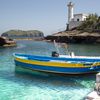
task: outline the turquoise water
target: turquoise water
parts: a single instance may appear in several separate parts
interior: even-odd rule
[[[84,100],[84,98],[87,94],[93,90],[95,82],[95,75],[88,75],[76,76],[66,75],[62,76],[60,75],[56,75],[44,73],[39,73],[35,72],[34,75],[23,75],[16,73],[15,72],[15,67],[13,59],[13,53],[22,53],[40,55],[44,55],[49,56],[51,55],[51,51],[55,50],[54,44],[45,42],[23,41],[17,41],[17,47],[0,48],[0,100]],[[96,55],[96,56],[100,55],[100,45],[79,45],[73,44],[75,45],[70,44],[69,46],[69,50],[74,51],[78,55]],[[60,48],[60,52],[64,54],[65,48]]]

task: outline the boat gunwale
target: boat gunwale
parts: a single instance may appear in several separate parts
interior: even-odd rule
[[[78,58],[78,55],[77,58],[70,57],[66,58],[62,57],[54,57],[40,56],[31,55],[23,54],[14,54],[14,57],[24,59],[32,60],[45,61],[56,61],[69,62],[67,61],[78,63],[76,62],[83,63],[87,63],[85,62],[89,63],[100,62],[100,59],[94,58],[89,59],[91,58]]]

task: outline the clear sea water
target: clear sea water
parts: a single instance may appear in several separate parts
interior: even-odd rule
[[[69,75],[56,75],[44,73],[40,73],[36,72],[32,75],[27,75],[15,73],[15,67],[14,62],[13,53],[22,53],[39,55],[44,56],[42,55],[49,56],[50,56],[52,51],[56,50],[53,44],[54,43],[50,43],[38,41],[17,41],[17,47],[13,47],[1,48],[0,46],[0,100],[84,100],[84,99],[88,93],[89,93],[93,90],[95,82],[95,74],[87,75],[82,75],[78,76],[74,75],[75,76]],[[68,48],[70,51],[74,51],[76,55],[92,55],[92,56],[96,55],[96,56],[100,55],[100,45],[95,44],[93,45],[88,45],[90,44],[84,45],[74,44],[70,44],[69,43]],[[61,53],[65,53],[65,48],[61,48],[60,46],[60,51]]]

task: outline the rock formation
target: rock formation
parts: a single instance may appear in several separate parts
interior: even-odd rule
[[[13,39],[42,39],[44,36],[43,32],[36,30],[25,31],[19,30],[12,30],[8,31],[2,34],[1,36],[7,37]]]

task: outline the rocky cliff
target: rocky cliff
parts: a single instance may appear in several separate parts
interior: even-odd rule
[[[98,32],[87,32],[75,30],[71,30],[73,31],[64,31],[56,33],[55,33],[52,35],[50,35],[44,38],[51,41],[56,40],[57,42],[72,43],[100,43],[100,33]]]
[[[0,46],[4,46],[2,47],[9,46],[16,46],[16,42],[13,40],[5,37],[1,37],[0,35]]]
[[[36,30],[23,31],[21,30],[11,30],[6,32],[5,32],[0,36],[2,36],[13,39],[42,39],[44,36],[43,32]]]

